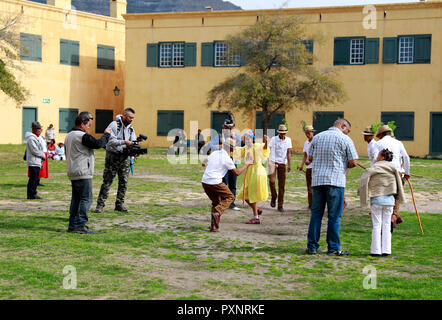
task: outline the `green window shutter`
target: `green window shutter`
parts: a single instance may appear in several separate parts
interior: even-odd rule
[[[95,133],[104,133],[104,131],[107,127],[113,120],[113,110],[102,110],[98,109],[96,110],[95,119]]]
[[[74,126],[76,117],[77,117],[78,113],[78,109],[72,109],[60,108],[59,111],[59,132],[62,133],[66,133],[70,131]]]
[[[214,66],[214,44],[213,42],[209,42],[207,43],[202,43],[201,48],[201,66]]]
[[[70,49],[69,44],[67,40],[62,40],[61,38],[60,43],[60,63],[63,64],[70,64],[70,56],[69,58]]]
[[[185,43],[184,61],[184,65],[187,66],[196,66],[196,43]]]
[[[240,66],[247,65],[247,57],[245,53],[241,53],[243,54],[240,54]]]
[[[371,63],[378,63],[379,61],[379,38],[366,38],[365,45],[365,62],[366,64]]]
[[[97,68],[110,70],[114,70],[115,68],[115,48],[111,46],[98,45],[97,48]]]
[[[384,38],[383,39],[383,63],[396,63],[398,59],[398,39],[395,37],[386,37]]]
[[[344,112],[314,112],[313,115],[313,126],[315,129],[317,134],[318,133],[327,130],[331,127],[332,127],[335,121],[340,118],[344,118]]]
[[[71,44],[71,65],[75,66],[79,66],[79,42],[77,41],[72,41]]]
[[[350,39],[348,38],[335,38],[334,41],[334,65],[349,65],[350,63]]]
[[[25,33],[20,33],[20,55],[22,60],[38,61],[42,62],[42,39],[40,35],[27,34]]]
[[[177,111],[161,110],[157,110],[157,136],[167,136],[170,130],[177,128],[182,130],[184,126],[184,111]]]
[[[268,131],[267,136],[272,137],[277,134],[277,130],[280,124],[283,124],[283,120],[285,117],[285,113],[275,113],[270,120],[268,126],[268,130],[274,130],[274,132]],[[262,111],[257,111],[256,113],[255,128],[258,129],[262,129]]]
[[[159,47],[158,43],[154,43],[152,44],[147,44],[147,66],[150,67],[157,67],[159,64],[159,58],[158,60],[159,52]]]
[[[431,34],[427,34],[423,35],[416,35],[414,38],[414,63],[420,63],[429,64],[431,61]]]
[[[79,42],[75,41],[60,39],[60,63],[63,64],[75,66],[79,66]]]
[[[414,112],[381,112],[381,121],[386,124],[391,121],[395,121],[396,128],[394,131],[394,136],[399,140],[406,141],[410,141],[414,140]]]
[[[225,121],[229,116],[229,112],[227,111],[212,111],[211,114],[211,128],[219,133],[221,133],[223,128],[223,125]]]

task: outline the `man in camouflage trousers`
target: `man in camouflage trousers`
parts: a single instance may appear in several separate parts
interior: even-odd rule
[[[129,210],[124,206],[125,194],[127,189],[127,185],[130,172],[130,159],[127,153],[127,147],[133,145],[133,141],[136,141],[136,134],[131,124],[134,118],[135,111],[131,108],[126,108],[123,113],[123,115],[118,115],[116,120],[110,123],[108,127],[111,129],[111,134],[106,149],[105,168],[103,174],[103,181],[97,201],[97,205],[94,212],[101,213],[107,200],[110,187],[116,175],[118,174],[118,188],[115,205],[115,211],[126,212]]]

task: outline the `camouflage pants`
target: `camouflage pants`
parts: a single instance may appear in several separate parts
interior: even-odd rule
[[[130,172],[130,158],[126,155],[115,153],[110,152],[106,152],[105,163],[105,168],[103,174],[103,182],[101,186],[99,195],[97,201],[97,207],[104,207],[107,199],[110,187],[111,186],[116,175],[118,174],[118,188],[115,205],[122,205],[124,202],[125,194],[127,190],[128,179]]]

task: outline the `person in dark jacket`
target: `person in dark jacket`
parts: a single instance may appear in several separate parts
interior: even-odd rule
[[[72,194],[68,232],[87,234],[94,232],[85,225],[88,220],[88,212],[93,201],[92,190],[92,179],[94,171],[94,149],[104,148],[109,140],[110,134],[110,129],[108,128],[104,131],[104,135],[98,140],[87,133],[92,124],[93,118],[89,112],[81,112],[77,117],[75,121],[75,127],[70,131],[65,140],[65,146],[67,173],[72,185]]]

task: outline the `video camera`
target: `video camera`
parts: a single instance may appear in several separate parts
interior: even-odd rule
[[[147,138],[145,135],[141,134],[140,134],[136,140],[137,141],[133,141],[134,144],[128,147],[127,148],[125,152],[126,152],[128,156],[135,156],[145,154],[149,153],[148,152],[147,148],[142,148],[139,146],[139,142],[147,140]]]

